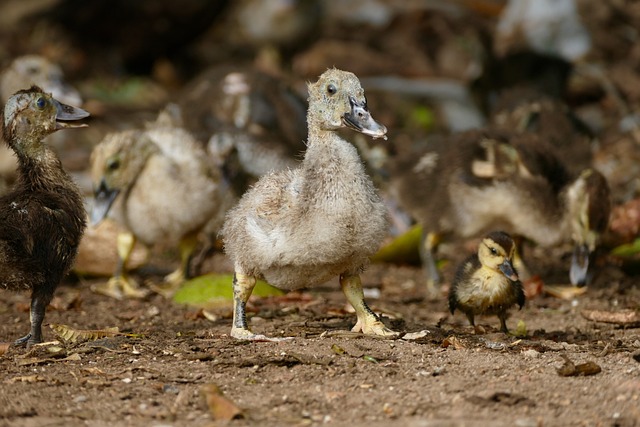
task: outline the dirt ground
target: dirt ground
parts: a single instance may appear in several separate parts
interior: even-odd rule
[[[337,282],[306,292],[266,298],[251,297],[251,328],[271,336],[293,336],[293,341],[241,343],[229,337],[231,307],[217,308],[207,320],[197,309],[177,305],[155,293],[143,300],[119,301],[90,292],[91,281],[64,284],[48,311],[46,322],[81,329],[101,329],[116,326],[128,334],[81,343],[51,343],[30,351],[11,347],[1,358],[0,426],[182,426],[233,425],[290,426],[323,425],[380,426],[634,426],[640,424],[640,330],[590,321],[581,314],[587,310],[615,311],[639,304],[640,289],[611,279],[571,301],[542,295],[530,300],[522,310],[513,312],[508,324],[513,332],[523,320],[528,333],[525,337],[508,336],[498,331],[498,318],[486,316],[479,321],[487,333],[476,335],[462,315],[448,316],[444,297],[425,299],[419,268],[374,264],[362,277],[367,288],[380,291],[379,298],[368,297],[371,305],[404,338],[384,340],[347,332],[354,322],[354,315],[346,311],[346,303]],[[4,341],[15,339],[28,328],[28,294],[0,292],[0,335]],[[242,411],[233,421],[215,420],[203,389],[214,384]],[[558,373],[568,360],[577,365],[591,362],[602,370],[592,375],[562,376]],[[55,340],[52,330],[45,326],[45,339]],[[404,334],[425,331],[414,336]]]
[[[583,294],[566,300],[543,293],[529,299],[521,311],[513,310],[507,324],[516,335],[502,334],[496,317],[478,318],[485,334],[476,334],[462,314],[449,315],[444,294],[427,298],[420,268],[396,264],[373,264],[363,276],[368,302],[400,336],[395,339],[379,339],[349,332],[355,321],[336,280],[314,289],[270,298],[252,297],[248,309],[252,330],[268,335],[294,337],[284,342],[240,342],[229,337],[232,311],[230,304],[209,311],[178,305],[154,292],[143,300],[116,300],[91,292],[91,286],[107,279],[69,277],[58,289],[45,317],[45,343],[30,350],[8,346],[29,328],[29,294],[0,290],[0,426],[321,426],[379,427],[520,426],[640,426],[640,322],[600,322],[586,318],[595,312],[606,320],[625,313],[638,317],[640,303],[639,268],[622,272],[605,253],[598,264],[599,275]],[[179,4],[189,21],[162,33],[172,16],[183,16],[172,8],[160,8],[158,20],[150,6],[142,16],[122,16],[112,2],[40,1],[5,0],[0,6],[0,62],[7,65],[14,56],[37,52],[63,64],[71,83],[81,88],[94,118],[90,127],[76,133],[76,148],[61,152],[63,163],[88,191],[86,171],[90,150],[106,132],[149,121],[197,72],[226,61],[248,63],[294,78],[302,87],[331,65],[347,69],[362,77],[398,76],[433,82],[446,77],[465,87],[476,81],[478,69],[486,69],[489,88],[501,74],[492,75],[483,44],[488,29],[493,29],[505,1],[371,1],[394,6],[388,23],[362,24],[369,15],[327,0],[333,7],[312,34],[296,34],[280,45],[282,58],[274,55],[233,32],[238,23],[222,15],[204,32],[193,18],[209,14]],[[575,73],[566,97],[599,137],[594,162],[608,175],[616,207],[635,201],[618,215],[628,220],[602,252],[637,238],[640,227],[640,95],[639,2],[623,1],[579,1],[594,44],[585,62],[603,68],[601,80]],[[445,129],[432,98],[367,90],[373,115],[390,129],[390,147],[411,143],[429,132]],[[531,271],[541,275],[546,285],[566,281],[569,253],[534,253]],[[59,338],[49,326],[62,324],[84,331],[118,327],[120,334],[72,343]],[[218,253],[207,271],[230,272],[228,261]],[[139,75],[154,83],[130,99],[127,91],[139,86]],[[26,3],[48,10],[47,19],[22,11]],[[160,282],[161,275],[135,273],[138,280]],[[9,9],[27,14],[27,19],[10,19]],[[121,85],[102,87],[114,77]],[[156,0],[145,4],[178,4]]]

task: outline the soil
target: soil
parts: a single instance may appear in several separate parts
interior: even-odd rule
[[[229,337],[232,309],[230,303],[207,310],[177,304],[154,292],[143,299],[116,300],[91,292],[91,286],[107,279],[70,276],[58,289],[45,318],[45,343],[26,350],[8,345],[29,330],[29,294],[0,290],[0,426],[343,426],[390,427],[473,426],[640,426],[640,292],[637,263],[622,271],[606,252],[618,244],[633,242],[640,228],[640,136],[637,113],[640,109],[640,52],[637,41],[640,9],[635,2],[578,1],[595,46],[585,60],[602,68],[602,80],[578,74],[571,80],[567,98],[599,137],[594,163],[607,174],[619,214],[615,232],[598,260],[599,275],[583,294],[564,299],[540,291],[551,287],[530,283],[531,296],[521,311],[513,309],[508,324],[513,334],[501,334],[497,317],[479,317],[477,332],[461,313],[448,314],[445,293],[428,297],[421,268],[400,264],[372,264],[362,277],[369,304],[400,337],[384,340],[349,332],[355,321],[336,280],[314,289],[268,298],[252,297],[248,307],[251,329],[269,336],[294,338],[283,342],[242,342]],[[354,2],[387,4],[394,14],[388,22],[366,24],[368,14],[334,1],[322,24],[304,25],[314,31],[286,37],[298,43],[281,43],[280,61],[232,31],[239,25],[225,15],[213,18],[218,5],[171,8],[175,1],[137,1],[124,17],[114,2],[34,2],[32,15],[21,0],[9,0],[1,4],[0,61],[4,64],[24,53],[40,53],[63,65],[72,85],[81,85],[95,121],[76,136],[77,150],[68,147],[60,157],[88,193],[92,189],[85,176],[90,150],[107,131],[135,126],[151,119],[198,72],[223,62],[248,62],[293,77],[302,87],[330,66],[351,70],[361,77],[385,75],[424,79],[455,79],[463,88],[473,83],[487,53],[483,40],[495,25],[504,1]],[[425,133],[446,129],[428,97],[367,91],[374,116],[390,129],[389,147],[412,144]],[[541,275],[545,285],[566,281],[569,251],[532,252],[530,270]],[[103,275],[112,273],[116,249],[112,238],[89,263],[104,261]],[[167,25],[182,18],[180,11],[211,20],[211,28],[203,32],[202,25]],[[107,76],[130,83],[96,101]],[[127,88],[139,88],[138,75],[155,82],[141,93],[150,99],[129,99]],[[227,260],[218,253],[204,272],[231,272]],[[141,282],[161,283],[159,271],[141,270],[134,275]],[[64,341],[49,325],[64,325],[81,331]],[[626,312],[636,316],[630,323],[615,317]],[[154,265],[158,270],[171,271],[165,260]],[[457,255],[470,252],[467,246],[450,250]],[[589,320],[596,309],[601,321]],[[452,259],[444,274],[451,278]]]
[[[476,334],[462,314],[448,315],[444,297],[424,298],[421,271],[417,268],[373,264],[362,278],[368,289],[379,292],[379,298],[368,297],[371,306],[404,338],[378,339],[348,332],[355,322],[337,283],[281,297],[252,298],[250,306],[251,326],[255,331],[276,337],[291,336],[293,341],[244,343],[229,337],[231,307],[219,307],[203,316],[202,310],[178,305],[154,293],[145,299],[119,301],[97,295],[90,290],[91,280],[63,284],[48,311],[46,322],[84,330],[118,326],[123,335],[82,342],[47,343],[29,350],[11,347],[0,359],[2,382],[0,397],[0,425],[15,426],[168,426],[247,425],[278,426],[335,425],[370,426],[635,426],[640,420],[640,330],[586,320],[584,310],[618,311],[621,307],[638,306],[640,289],[610,280],[575,299],[565,300],[547,296],[532,297],[521,311],[514,310],[508,324],[513,333],[526,324],[526,337],[501,334],[497,317],[479,318],[484,333]],[[28,295],[1,291],[0,296],[0,337],[15,339],[28,328]],[[202,390],[213,383],[242,411],[233,421],[216,420]],[[592,363],[602,370],[592,375],[561,376],[568,359],[574,364]],[[54,332],[45,326],[45,338],[55,340]]]

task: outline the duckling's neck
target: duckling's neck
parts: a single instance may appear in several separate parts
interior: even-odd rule
[[[63,168],[61,162],[52,150],[44,146],[36,153],[30,153],[30,155],[16,151],[18,159],[18,170],[19,172],[18,183],[33,190],[55,190],[56,188],[65,187],[70,181],[70,177]]]
[[[310,132],[308,145],[302,165],[304,183],[308,191],[303,188],[303,193],[308,195],[312,201],[333,203],[339,200],[351,200],[360,194],[372,192],[372,184],[365,172],[364,167],[356,149],[353,145],[339,137],[335,132],[318,130]],[[337,208],[339,204],[332,207]]]

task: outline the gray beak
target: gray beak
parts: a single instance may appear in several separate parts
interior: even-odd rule
[[[80,108],[71,106],[60,102],[54,99],[53,98],[53,102],[56,108],[56,129],[70,128],[79,127],[86,127],[86,124],[70,124],[62,121],[73,121],[82,119],[88,117],[90,114],[86,111]]]
[[[519,280],[519,278],[512,264],[509,260],[505,260],[503,263],[498,266],[498,267],[504,275],[508,278],[513,281],[515,281]]]
[[[570,271],[570,280],[573,285],[581,287],[587,284],[590,253],[588,246],[584,244],[575,246],[571,262]]]
[[[107,215],[120,190],[108,188],[104,179],[100,183],[99,187],[95,190],[94,197],[94,203],[91,215],[91,224],[94,226],[100,223]]]
[[[386,139],[386,134],[387,130],[385,126],[375,121],[369,112],[365,101],[361,103],[357,102],[354,97],[350,97],[351,111],[344,114],[343,121],[347,127],[375,138],[382,138]]]

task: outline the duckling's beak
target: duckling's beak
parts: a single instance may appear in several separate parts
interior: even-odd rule
[[[94,226],[100,223],[105,218],[117,196],[119,193],[119,189],[109,189],[104,179],[102,179],[94,194],[94,203],[91,215],[91,224]]]
[[[506,259],[505,260],[505,261],[498,266],[498,267],[503,274],[508,278],[513,281],[515,281],[519,280],[519,278],[510,260]]]
[[[575,286],[581,287],[586,285],[588,277],[587,278],[590,254],[589,245],[583,244],[575,246],[571,262],[570,273],[570,281]]]
[[[380,138],[386,139],[386,135],[387,129],[384,125],[380,124],[373,119],[367,108],[366,101],[362,102],[357,102],[355,98],[351,96],[349,99],[351,107],[351,111],[343,115],[343,122],[347,127],[372,137],[375,139]]]
[[[71,106],[60,102],[53,98],[53,102],[56,108],[56,130],[67,128],[72,128],[87,127],[87,124],[74,124],[63,122],[61,121],[70,121],[79,120],[88,117],[90,114],[86,111],[80,108]]]

